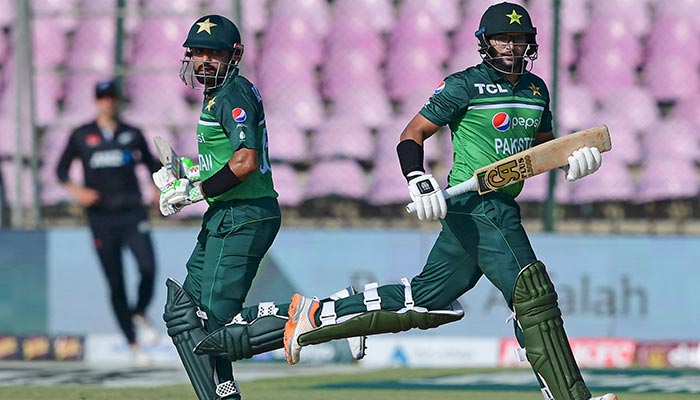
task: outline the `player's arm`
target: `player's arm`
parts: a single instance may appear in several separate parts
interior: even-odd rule
[[[397,147],[397,152],[402,171],[408,182],[409,194],[417,207],[417,215],[420,220],[429,219],[434,220],[445,217],[447,210],[446,200],[438,183],[432,175],[425,173],[424,162],[423,142],[441,128],[419,113],[409,123],[400,136],[400,142]]]
[[[74,182],[70,181],[69,174],[70,167],[73,161],[78,155],[78,151],[73,139],[75,135],[72,134],[58,162],[56,171],[58,180],[63,184],[66,189],[73,197],[78,204],[83,207],[87,207],[96,203],[99,199],[99,193],[93,189],[84,187]]]
[[[203,181],[200,186],[200,190],[204,196],[209,198],[218,196],[237,186],[247,179],[258,167],[258,154],[256,150],[243,147],[234,152],[230,160],[217,172],[209,178]]]
[[[546,132],[537,132],[534,139],[533,146],[535,146],[546,142],[554,139],[554,135],[552,131],[548,131]]]

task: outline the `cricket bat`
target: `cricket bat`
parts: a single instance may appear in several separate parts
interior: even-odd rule
[[[154,142],[157,154],[160,161],[166,168],[169,174],[173,179],[181,179],[181,160],[175,151],[166,140],[159,136],[154,137]]]
[[[557,138],[523,151],[476,170],[471,178],[466,181],[449,188],[443,191],[446,198],[472,191],[477,191],[482,195],[537,175],[563,166],[568,165],[568,157],[576,150],[582,147],[596,147],[602,152],[610,151],[612,144],[607,126],[604,125],[576,132]],[[409,203],[406,208],[409,213],[415,212],[415,203]]]

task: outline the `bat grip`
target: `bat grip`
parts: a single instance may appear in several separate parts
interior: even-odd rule
[[[443,190],[443,194],[446,199],[468,192],[477,190],[477,181],[475,177],[469,178],[469,180]],[[412,202],[406,206],[407,213],[414,213],[416,210],[416,206],[414,202]]]

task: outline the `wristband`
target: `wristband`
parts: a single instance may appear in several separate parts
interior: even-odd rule
[[[411,172],[418,171],[426,172],[423,166],[424,160],[424,150],[422,146],[412,139],[407,139],[400,142],[397,146],[397,152],[403,175],[408,179]]]
[[[218,196],[224,193],[242,183],[242,182],[229,167],[227,164],[212,176],[201,183],[200,188],[204,195],[205,196],[210,198]]]

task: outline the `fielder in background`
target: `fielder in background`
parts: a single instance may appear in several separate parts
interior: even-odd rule
[[[488,7],[475,34],[483,63],[446,77],[420,111],[408,124],[402,133],[397,147],[398,157],[420,220],[440,220],[442,228],[421,273],[409,281],[404,278],[401,284],[379,286],[375,283],[366,286],[364,292],[337,301],[321,301],[295,294],[291,302],[284,340],[288,363],[293,364],[299,362],[301,347],[343,337],[405,331],[416,327],[426,329],[461,319],[464,313],[457,300],[484,276],[499,289],[513,314],[515,333],[522,348],[519,356],[531,363],[546,400],[615,400],[614,394],[592,397],[576,364],[564,330],[556,292],[543,263],[536,256],[521,223],[519,207],[515,200],[523,186],[521,182],[484,195],[470,192],[446,200],[436,179],[425,171],[423,143],[444,125],[449,125],[452,135],[454,164],[449,175],[449,184],[453,186],[470,178],[477,169],[528,148],[553,139],[549,93],[543,80],[529,71],[538,53],[535,28],[527,11],[519,5],[505,2]],[[573,152],[565,169],[567,180],[573,181],[596,171],[602,162],[599,149],[584,147]]]
[[[165,166],[153,174],[153,180],[160,189],[160,209],[163,215],[169,216],[196,202],[206,201],[209,206],[203,217],[202,227],[190,257],[186,264],[187,274],[182,286],[170,278],[167,282],[167,300],[163,317],[171,337],[199,399],[206,400],[221,398],[241,399],[240,390],[234,378],[232,362],[283,347],[284,328],[288,318],[288,304],[263,303],[250,307],[242,307],[262,259],[272,244],[280,228],[281,216],[273,183],[268,153],[268,143],[264,109],[259,91],[249,80],[239,74],[238,66],[244,51],[239,31],[233,22],[221,15],[207,15],[198,19],[192,26],[183,45],[186,49],[179,76],[188,87],[203,89],[204,96],[196,135],[199,163],[182,158],[182,171],[174,177]],[[364,354],[363,340],[354,340],[356,359]],[[336,294],[333,298],[346,297],[355,292],[348,288]]]
[[[137,365],[150,365],[151,361],[139,346],[139,341],[155,341],[158,335],[146,318],[146,311],[152,299],[156,266],[148,218],[135,172],[137,163],[143,163],[152,171],[157,171],[160,167],[158,160],[154,158],[140,129],[125,123],[117,117],[119,97],[118,89],[113,81],[101,81],[96,84],[95,91],[96,120],[79,127],[73,131],[59,161],[57,168],[58,178],[72,195],[78,205],[84,208],[91,230],[95,247],[110,289],[111,304],[119,325],[131,348],[134,361]],[[135,257],[140,275],[137,300],[133,308],[128,302],[124,279],[122,250],[126,245]],[[75,158],[80,159],[84,173],[83,185],[69,180],[69,169]]]

